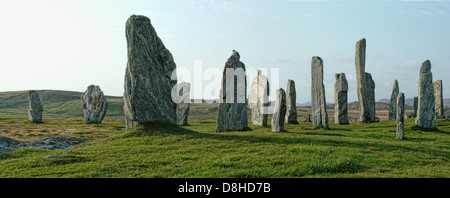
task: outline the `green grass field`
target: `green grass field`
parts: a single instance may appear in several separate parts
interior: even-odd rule
[[[406,119],[405,140],[395,140],[395,121],[385,121],[377,123],[352,123],[348,125],[338,125],[330,124],[330,129],[313,129],[311,123],[301,123],[297,125],[286,125],[287,132],[273,133],[270,127],[257,127],[250,125],[251,131],[214,133],[216,122],[206,121],[197,121],[183,127],[162,125],[156,123],[138,127],[128,131],[123,130],[124,122],[119,119],[106,120],[100,125],[88,125],[83,123],[81,119],[49,119],[43,124],[34,124],[24,119],[0,119],[0,135],[24,140],[42,137],[50,134],[73,137],[79,137],[89,140],[72,150],[22,149],[0,156],[0,177],[73,177],[77,178],[108,177],[195,178],[256,178],[339,177],[406,177],[411,178],[450,177],[450,120],[436,120],[437,130],[423,131],[415,127],[412,119]],[[48,155],[56,155],[68,157],[67,159],[44,159]]]

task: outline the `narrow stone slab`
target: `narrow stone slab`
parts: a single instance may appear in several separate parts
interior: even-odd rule
[[[274,112],[272,118],[272,131],[275,132],[285,131],[284,124],[285,121],[284,121],[286,114],[287,107],[286,106],[286,92],[284,91],[285,90],[281,88],[277,90],[276,91],[276,99],[274,107]]]
[[[415,122],[417,125],[423,128],[435,128],[435,99],[433,82],[431,68],[431,63],[428,59],[422,63],[419,75],[419,86],[418,107],[417,116]]]
[[[396,119],[396,118],[397,112],[396,114],[397,108],[397,97],[399,93],[399,89],[398,82],[397,80],[394,80],[393,86],[390,99],[389,108],[389,120]]]
[[[365,84],[366,88],[365,92],[366,96],[367,106],[365,109],[366,111],[366,115],[368,119],[369,120],[366,119],[367,122],[375,122],[377,121],[376,114],[376,110],[375,91],[375,83],[373,79],[372,80],[372,75],[369,73],[365,73],[365,79],[366,77]]]
[[[187,82],[183,82],[178,84],[171,90],[176,93],[172,93],[172,99],[175,99],[174,103],[177,103],[177,108],[176,112],[177,116],[177,125],[183,126],[184,125],[188,125],[188,116],[190,108],[190,92],[191,84]],[[174,97],[174,94],[176,94],[176,97]]]
[[[258,126],[267,126],[268,114],[267,108],[269,100],[269,90],[270,92],[268,79],[266,76],[262,75],[261,70],[258,70],[258,76],[253,79],[249,94],[248,105],[251,110],[251,120],[253,125]]]
[[[405,110],[405,98],[403,92],[400,92],[397,97],[396,114],[397,127],[396,130],[396,138],[399,139],[403,139],[404,137],[404,128]]]
[[[336,82],[334,86],[335,92],[334,99],[335,109],[334,122],[338,124],[349,124],[348,111],[348,82],[345,76],[345,73],[337,73],[339,74],[335,74]]]
[[[38,93],[37,92],[33,90],[28,92],[29,105],[28,112],[29,120],[36,123],[41,123],[43,122],[42,117],[42,113],[44,110],[43,106],[42,106],[40,98]]]
[[[433,83],[435,100],[435,115],[436,119],[445,119],[445,111],[444,106],[443,93],[442,80],[438,80]]]
[[[312,110],[313,126],[318,127],[329,128],[328,123],[328,118],[327,114],[326,107],[325,88],[323,82],[323,60],[317,56],[312,57],[311,70],[311,100]]]
[[[286,115],[285,122],[291,124],[298,124],[297,117],[296,98],[296,92],[295,83],[294,81],[289,79],[287,85],[286,98],[286,102],[287,110]]]
[[[413,104],[414,114],[414,118],[418,117],[417,116],[418,104],[418,97],[414,97],[413,100]]]

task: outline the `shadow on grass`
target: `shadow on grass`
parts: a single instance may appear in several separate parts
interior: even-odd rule
[[[252,143],[269,143],[290,145],[291,144],[313,144],[325,146],[347,147],[354,148],[377,148],[381,150],[390,152],[395,151],[409,151],[440,156],[448,158],[450,156],[450,152],[436,149],[431,149],[425,150],[421,148],[416,148],[408,146],[392,145],[388,143],[374,142],[366,142],[368,141],[359,142],[336,140],[328,139],[324,140],[298,137],[285,137],[278,136],[275,134],[292,134],[288,132],[276,133],[272,136],[262,135],[259,133],[251,133],[250,131],[233,133],[227,132],[212,133],[208,132],[203,133],[184,128],[176,125],[172,125],[164,123],[148,123],[131,130],[124,136],[134,137],[160,135],[186,135],[195,138],[203,138],[227,141],[244,141]],[[343,136],[339,134],[327,133],[324,134],[320,133],[305,132],[300,134],[307,134],[330,136]],[[395,137],[393,137],[393,141],[395,141]]]

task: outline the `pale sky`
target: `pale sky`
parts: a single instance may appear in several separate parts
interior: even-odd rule
[[[450,98],[450,20],[450,1],[431,1],[421,0],[338,1],[290,0],[149,0],[1,0],[0,5],[0,92],[21,90],[44,89],[83,91],[91,84],[99,85],[106,95],[122,96],[127,56],[126,52],[125,23],[132,14],[149,16],[159,36],[171,52],[180,71],[188,71],[194,75],[194,62],[201,60],[203,70],[202,85],[193,82],[198,76],[191,76],[193,98],[198,98],[198,90],[215,84],[210,75],[211,71],[221,71],[232,50],[238,50],[247,69],[266,68],[269,73],[274,67],[279,70],[279,82],[271,82],[271,92],[280,87],[286,89],[287,79],[296,81],[297,103],[310,102],[311,60],[312,56],[320,56],[324,62],[324,82],[328,104],[333,102],[334,93],[335,73],[345,73],[349,82],[349,102],[357,100],[354,61],[355,43],[362,38],[367,39],[366,72],[371,73],[376,85],[376,100],[390,98],[393,81],[398,79],[400,89],[408,99],[416,96],[418,91],[417,82],[421,63],[429,58],[432,65],[433,80],[443,80],[444,98]]]

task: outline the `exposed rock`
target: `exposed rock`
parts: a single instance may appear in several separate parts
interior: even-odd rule
[[[191,84],[186,82],[184,82],[177,84],[172,90],[172,98],[177,105],[176,116],[177,114],[177,125],[188,125],[188,117],[190,106],[190,90]],[[176,97],[173,96],[176,95]]]
[[[442,80],[438,80],[433,83],[434,88],[435,104],[435,113],[436,119],[445,119],[445,113],[443,95]]]
[[[220,102],[218,111],[216,132],[229,131],[235,130],[236,131],[240,131],[247,130],[248,126],[247,109],[247,103],[246,99],[247,93],[247,89],[245,69],[245,65],[239,60],[240,56],[237,51],[233,50],[232,54],[225,64],[223,74],[221,85],[221,89],[219,95],[219,102]]]
[[[396,138],[399,139],[403,139],[404,137],[404,127],[405,109],[405,98],[403,92],[400,92],[398,95],[397,99],[396,112],[397,115],[396,116],[397,125],[396,132]]]
[[[286,97],[286,105],[287,109],[285,121],[287,123],[294,124],[298,124],[297,117],[296,98],[296,92],[295,83],[294,81],[289,79],[287,84]]]
[[[29,91],[28,95],[29,103],[29,107],[28,112],[29,120],[36,123],[41,123],[43,122],[42,117],[42,113],[44,110],[40,100],[39,94],[37,92],[33,91]]]
[[[312,113],[313,127],[320,126],[325,128],[329,128],[328,125],[328,118],[327,114],[326,107],[325,88],[323,82],[323,60],[317,56],[312,57],[311,70],[311,80],[312,78],[311,87],[311,99]]]
[[[365,92],[367,99],[367,106],[366,111],[368,112],[367,114],[369,119],[365,121],[372,122],[378,122],[379,120],[378,118],[378,121],[375,115],[376,115],[376,110],[375,91],[375,82],[374,82],[370,73],[365,73],[366,80],[365,81],[366,90]]]
[[[418,107],[417,116],[415,122],[419,126],[423,128],[435,128],[435,100],[433,82],[431,70],[431,64],[429,60],[425,60],[422,64],[419,75],[419,86]]]
[[[399,89],[398,82],[399,81],[395,80],[394,81],[393,87],[390,100],[389,109],[389,120],[396,119],[396,118],[397,112],[396,114],[397,108],[397,97],[399,93]]]
[[[261,74],[261,70],[258,70],[258,76],[253,79],[249,94],[248,105],[251,110],[251,120],[253,125],[258,126],[267,126],[268,113],[267,108],[269,100],[269,85],[268,78]]]
[[[107,102],[106,98],[98,85],[90,85],[87,89],[82,95],[81,98],[83,106],[84,117],[86,123],[93,123],[100,124],[106,114],[108,106],[108,102]]]
[[[334,86],[335,93],[334,98],[335,109],[334,122],[338,124],[349,124],[348,109],[348,83],[346,78],[345,73],[338,73],[340,74],[335,74],[336,82]]]
[[[285,90],[281,88],[277,90],[276,91],[276,99],[274,107],[274,110],[272,118],[272,131],[275,132],[285,131],[284,124],[285,121],[284,121],[286,114],[287,107],[286,106],[286,92],[284,91]]]
[[[176,65],[170,52],[164,45],[152,25],[150,19],[144,16],[139,16],[133,15],[126,21],[126,32],[128,59],[124,83],[124,113],[126,116],[126,129],[149,122],[158,122],[176,124],[177,119],[176,112],[177,105],[171,100],[171,90],[177,83],[176,77],[171,73],[176,69]]]
[[[0,137],[0,154],[11,152],[21,148],[35,148],[44,149],[55,150],[74,149],[76,144],[82,143],[86,141],[85,140],[78,138],[55,137],[44,137],[39,140],[40,141],[26,142],[18,141],[13,139],[4,137]]]

